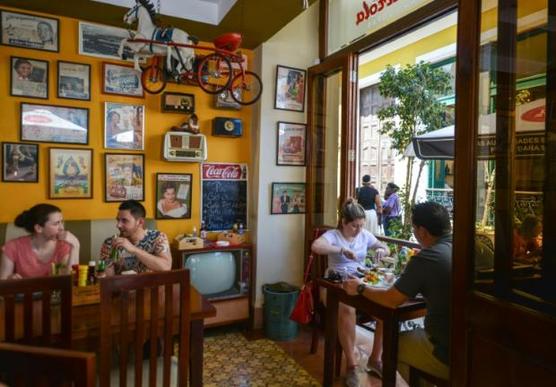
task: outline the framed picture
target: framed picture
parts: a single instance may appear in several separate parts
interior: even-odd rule
[[[131,199],[140,201],[144,200],[144,154],[105,153],[105,201],[110,202],[117,202]]]
[[[277,122],[277,154],[276,163],[277,165],[300,166],[304,166],[306,162],[306,153],[305,149],[306,139],[306,125],[304,124],[285,122]]]
[[[193,94],[189,94],[170,92],[164,92],[161,99],[162,101],[162,112],[170,112],[192,114],[195,110],[195,98]]]
[[[92,181],[93,166],[92,161],[93,150],[80,148],[49,148],[49,199],[77,199],[92,198]]]
[[[0,10],[1,44],[6,45],[34,49],[57,52],[59,51],[59,19],[33,15]]]
[[[118,103],[105,102],[105,120],[104,143],[105,148],[112,149],[144,150],[144,106]]]
[[[226,89],[219,93],[214,96],[215,102],[215,107],[222,109],[227,109],[240,110],[242,106],[236,101],[232,97],[230,89]],[[233,91],[237,93],[241,95],[242,90],[239,88]]]
[[[305,70],[278,65],[277,64],[276,77],[275,109],[287,110],[304,112],[306,74]]]
[[[2,142],[2,181],[7,182],[38,182],[38,170],[39,150],[38,145],[34,144]]]
[[[144,98],[144,93],[141,81],[141,72],[135,69],[131,66],[108,63],[103,63],[103,93],[120,95]]]
[[[60,61],[58,61],[57,84],[57,92],[58,98],[74,99],[81,100],[91,100],[91,86],[90,82],[91,76],[91,66],[88,64]]]
[[[86,108],[32,104],[22,102],[20,119],[21,127],[21,141],[44,142],[78,144],[88,145],[89,127],[89,110]]]
[[[271,214],[288,214],[305,213],[306,193],[306,183],[272,183],[271,202]]]
[[[28,58],[18,57],[11,56],[10,87],[10,95],[15,96],[20,96],[34,98],[48,99],[48,83],[49,63],[45,61]]]
[[[191,218],[191,206],[192,174],[156,173],[156,202],[155,219],[186,219]]]
[[[130,38],[130,33],[127,29],[116,27],[79,21],[79,44],[78,49],[80,55],[86,55],[103,58],[121,60],[123,59],[117,54],[122,40]],[[125,57],[132,59],[134,54],[129,48],[125,48],[123,53]]]

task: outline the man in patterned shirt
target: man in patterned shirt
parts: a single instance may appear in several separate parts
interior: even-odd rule
[[[121,203],[116,220],[120,235],[107,238],[102,245],[100,257],[108,262],[112,256],[113,247],[117,252],[117,259],[114,263],[115,274],[121,274],[122,272],[132,270],[138,273],[148,271],[163,271],[170,270],[172,265],[172,259],[167,236],[163,233],[157,230],[144,229],[146,211],[142,204],[134,200],[128,200]]]

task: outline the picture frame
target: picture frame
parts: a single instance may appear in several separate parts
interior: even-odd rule
[[[144,201],[145,162],[143,154],[107,153],[105,153],[105,192],[104,196],[106,202],[119,202],[132,199],[140,201]]]
[[[155,219],[191,219],[192,174],[164,173],[156,173],[156,198]]]
[[[58,98],[91,101],[91,65],[83,63],[60,61],[57,62],[57,94]]]
[[[12,182],[33,183],[38,182],[39,148],[37,144],[6,142],[2,142],[2,182]]]
[[[93,149],[87,148],[58,148],[50,147],[49,152],[49,199],[89,199],[93,197]]]
[[[230,89],[225,89],[219,93],[214,96],[215,107],[219,109],[227,109],[240,110],[242,106],[236,101],[232,97]],[[241,89],[238,89],[233,92],[241,93]]]
[[[141,80],[142,73],[131,66],[104,62],[103,65],[103,88],[102,90],[104,94],[110,94],[127,96],[132,97],[144,98],[144,92]]]
[[[271,215],[281,214],[279,215],[292,214],[303,214],[306,210],[306,183],[293,183],[273,182],[271,192]]]
[[[87,145],[89,141],[89,109],[70,106],[35,104],[21,102],[20,115],[20,141],[43,142]]]
[[[104,148],[109,149],[144,150],[144,106],[131,104],[109,102],[105,102]]]
[[[25,13],[15,12],[4,10],[0,10],[0,43],[3,45],[33,49],[54,52],[59,52],[59,19],[55,18],[33,15]]]
[[[130,38],[130,33],[127,29],[111,26],[80,21],[78,31],[78,54],[114,60],[125,60],[117,54],[122,40]],[[129,58],[128,61],[133,61],[134,53],[126,46],[123,52],[124,57]],[[144,63],[146,60],[140,60],[140,63]],[[136,31],[131,31],[132,34]]]
[[[10,58],[10,96],[16,96],[43,99],[48,99],[49,90],[48,86],[49,82],[49,62],[31,58],[12,56]]]
[[[306,137],[307,125],[298,123],[286,122],[279,121],[277,124],[277,140],[276,165],[289,166],[306,166]]]
[[[161,110],[164,112],[178,113],[191,114],[195,112],[195,96],[191,94],[172,92],[163,92],[161,99]]]
[[[307,74],[306,70],[285,66],[277,65],[276,72],[276,82],[275,109],[302,112],[304,111],[305,97],[305,87]]]

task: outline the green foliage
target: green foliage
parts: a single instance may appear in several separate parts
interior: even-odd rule
[[[391,234],[390,237],[405,240],[409,240],[412,234],[411,224],[407,223],[406,224],[402,223],[401,219],[392,219],[390,222],[390,230]]]

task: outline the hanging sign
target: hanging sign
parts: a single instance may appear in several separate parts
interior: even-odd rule
[[[432,2],[432,0],[365,0],[361,1],[347,0],[328,0],[329,5],[328,20],[328,40],[327,44],[328,50],[328,54],[335,52],[361,38],[384,27],[389,24],[414,11],[426,4]]]

